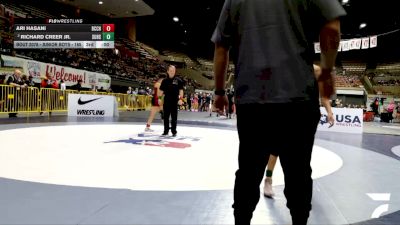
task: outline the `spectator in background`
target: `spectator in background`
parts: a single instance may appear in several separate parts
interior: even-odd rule
[[[9,106],[8,111],[18,111],[19,103],[19,99],[18,92],[22,89],[27,87],[27,84],[22,80],[21,76],[22,72],[18,69],[17,68],[14,72],[14,74],[8,77],[6,83],[6,84],[16,88],[11,90],[12,93],[10,94],[14,94],[14,100],[10,102]],[[9,113],[9,118],[17,117],[17,113]]]
[[[138,93],[138,95],[147,95],[147,94],[146,90],[142,87],[140,87]]]
[[[34,76],[30,75],[29,74],[28,79],[26,84],[30,87],[34,87],[35,85],[34,80],[33,82],[33,77]]]
[[[28,86],[28,82],[29,83],[27,75],[23,74],[21,77],[22,83],[23,81],[25,85],[26,83],[26,86]]]
[[[13,74],[14,75],[10,75],[6,80],[6,84],[15,87],[25,87],[26,85],[23,81],[21,75],[22,77],[22,73],[21,70],[17,69],[16,69]]]
[[[152,95],[152,90],[148,87],[146,87],[146,95]]]
[[[387,111],[389,115],[389,121],[392,122],[393,120],[393,116],[394,110],[396,106],[395,105],[394,100],[392,100],[389,104],[387,108]]]
[[[78,80],[76,85],[74,85],[74,89],[78,91],[78,92],[82,91],[82,80]]]
[[[205,93],[203,93],[202,97],[201,95],[201,100],[202,104],[200,106],[200,110],[201,112],[205,111],[207,101],[206,97],[207,99],[207,94]]]
[[[202,92],[201,91],[198,95],[198,112],[201,112],[201,110],[203,103],[204,103],[203,98]]]
[[[128,87],[127,94],[129,95],[133,94],[133,90],[132,87]]]
[[[192,96],[194,95],[190,94],[187,94],[186,98],[187,96],[187,99],[186,99],[188,111],[191,111],[192,109],[192,103],[193,97]]]
[[[208,112],[210,107],[211,101],[211,97],[210,93],[207,93],[205,97],[205,111]]]
[[[0,74],[0,85],[7,83],[6,82],[6,78],[5,80],[6,76],[5,74]]]
[[[372,102],[370,106],[372,110],[373,111],[375,116],[379,115],[379,109],[378,111],[379,107],[379,101],[377,97],[374,102]]]
[[[64,81],[62,79],[60,82],[60,87],[61,91],[65,91],[66,89],[66,85]]]
[[[48,78],[50,77],[48,76],[41,76],[41,81],[40,88],[42,89],[48,89],[53,88],[53,85],[57,84],[51,81],[53,80]],[[44,115],[43,114],[44,111],[48,111],[50,116],[51,114],[51,105],[47,104],[43,97],[41,100],[41,110],[40,115]],[[44,93],[48,95],[46,90]],[[58,88],[59,87],[55,88],[58,89]],[[42,91],[43,92],[44,90],[42,90]]]
[[[57,80],[56,80],[50,76],[45,76],[41,77],[42,81],[41,82],[41,88],[46,88],[59,89],[59,86]]]
[[[197,93],[196,92],[193,96],[193,111],[197,112],[199,108],[199,96],[198,98],[199,94]]]

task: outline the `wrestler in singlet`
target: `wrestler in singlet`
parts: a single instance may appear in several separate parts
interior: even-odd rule
[[[153,92],[152,103],[152,107],[146,126],[145,131],[148,132],[153,132],[153,131],[150,127],[154,119],[156,113],[160,111],[161,117],[163,120],[163,115],[161,110],[162,110],[160,103],[159,91],[159,89],[161,85],[162,79],[159,79],[154,85]]]
[[[159,102],[159,98],[158,94],[159,88],[161,85],[162,79],[158,80],[154,85],[153,95],[152,102],[152,106],[154,107],[158,107],[160,106]]]

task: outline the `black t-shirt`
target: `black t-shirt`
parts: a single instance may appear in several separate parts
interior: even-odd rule
[[[298,0],[294,1],[226,0],[216,28],[212,38],[213,42],[221,45],[228,49],[232,47],[232,56],[235,66],[235,88],[237,97],[236,102],[240,104],[255,103],[259,104],[270,103],[285,103],[305,100],[318,101],[318,88],[313,71],[314,40],[319,36],[321,25],[332,20],[346,15],[344,8],[337,0]]]
[[[211,96],[207,96],[206,99],[206,103],[211,103]]]
[[[232,93],[228,93],[227,95],[229,104],[233,104],[233,100],[234,94]]]
[[[4,75],[0,75],[0,85],[5,83],[6,76]]]
[[[18,79],[14,76],[16,75],[11,75],[13,76],[9,76],[6,82],[7,85],[10,85],[10,83],[14,83],[20,85],[24,85],[24,82],[20,79]]]
[[[74,88],[76,90],[79,92],[82,90],[82,85],[79,83],[77,83]]]
[[[183,90],[183,83],[181,79],[177,77],[175,77],[171,79],[169,78],[164,79],[161,84],[160,89],[161,90],[164,92],[165,98],[164,96],[165,102],[172,103],[177,103],[179,99],[178,100],[179,94],[179,90]]]

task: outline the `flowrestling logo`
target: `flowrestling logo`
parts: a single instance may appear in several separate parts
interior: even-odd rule
[[[92,116],[104,116],[105,114],[105,110],[79,110],[78,108],[77,113],[77,115]]]
[[[201,140],[197,137],[182,136],[184,137],[178,137],[162,136],[153,134],[145,133],[141,133],[136,136],[132,138],[117,140],[115,141],[105,142],[105,144],[120,143],[130,144],[135,145],[151,147],[162,147],[166,148],[185,149],[192,147],[192,144]]]

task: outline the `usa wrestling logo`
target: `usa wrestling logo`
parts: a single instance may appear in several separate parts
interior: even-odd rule
[[[193,145],[191,143],[200,141],[200,138],[196,137],[174,137],[154,135],[154,134],[141,133],[136,136],[136,137],[107,142],[104,143],[106,144],[117,143],[122,143],[142,146],[157,147],[173,148],[178,149],[184,149],[189,148]]]

